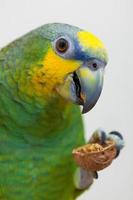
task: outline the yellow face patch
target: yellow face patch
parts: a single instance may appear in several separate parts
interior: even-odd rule
[[[78,34],[78,38],[81,44],[86,48],[94,48],[92,49],[99,48],[104,48],[104,44],[95,36],[91,33],[89,32],[81,31],[76,34]]]
[[[33,75],[32,82],[37,93],[40,95],[45,93],[46,94],[50,93],[58,84],[62,84],[64,81],[65,76],[74,71],[79,67],[81,63],[80,61],[72,60],[65,59],[56,54],[53,50],[53,49],[50,48],[48,51],[47,55],[45,55],[45,57],[42,64],[43,64],[43,67],[40,68],[36,67],[35,66]]]

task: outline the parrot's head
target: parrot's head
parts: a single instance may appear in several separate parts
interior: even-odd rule
[[[50,95],[50,93],[55,93],[61,96],[65,99],[72,102],[83,106],[83,113],[87,112],[94,107],[100,95],[103,86],[103,82],[104,70],[108,60],[107,56],[107,52],[105,48],[103,43],[95,36],[91,33],[85,31],[73,26],[65,24],[60,24],[51,24],[45,25],[39,29],[39,33],[41,33],[43,37],[45,37],[48,42],[47,49],[43,61],[43,67],[37,69],[34,73],[33,80],[33,84],[36,84],[39,89],[41,93],[45,92],[45,94]]]

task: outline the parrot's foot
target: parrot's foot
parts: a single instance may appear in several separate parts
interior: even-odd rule
[[[82,190],[87,189],[92,185],[94,178],[97,179],[98,177],[98,176],[97,172],[94,172],[88,171],[80,167],[78,168],[77,169],[74,175],[74,182],[76,189],[78,189]]]
[[[94,180],[94,179],[98,178],[98,174],[97,171],[103,169],[111,164],[112,160],[118,156],[121,150],[124,146],[124,141],[122,136],[119,132],[113,131],[109,133],[107,133],[101,129],[97,129],[92,135],[88,143],[88,145],[85,145],[74,150],[73,151],[74,158],[77,163],[80,167],[78,167],[75,173],[74,178],[74,182],[75,186],[79,191],[83,191],[91,186]]]
[[[121,150],[124,146],[124,141],[123,137],[119,132],[115,131],[114,131],[107,133],[101,129],[99,129],[95,131],[89,141],[89,143],[94,143],[98,142],[99,144],[103,145],[105,144],[107,140],[111,140],[114,141],[116,150],[116,154],[115,158],[119,156],[117,155],[119,155]]]
[[[76,172],[74,180],[76,188],[81,189],[85,189],[91,186],[92,183],[94,178],[98,178],[98,176],[97,171],[98,171],[102,170],[110,165],[115,158],[119,155],[121,150],[124,146],[124,140],[122,136],[119,132],[113,131],[109,133],[107,133],[101,129],[97,129],[92,135],[92,136],[87,144],[78,148],[74,149],[72,153],[76,162],[79,167]]]

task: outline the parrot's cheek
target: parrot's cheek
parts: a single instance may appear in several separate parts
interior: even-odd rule
[[[70,101],[79,105],[82,105],[83,107],[82,113],[85,113],[91,110],[95,105],[98,100],[102,90],[103,82],[103,69],[99,69],[96,71],[92,71],[86,66],[81,66],[80,68],[72,73],[69,74],[65,79],[63,84],[57,86],[56,89],[59,94],[66,99]]]

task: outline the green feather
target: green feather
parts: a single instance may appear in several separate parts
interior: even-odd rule
[[[47,28],[40,28],[28,34],[5,47],[0,52],[0,199],[5,200],[56,200],[60,199],[65,200],[71,200],[75,199],[76,190],[73,181],[73,177],[76,167],[72,157],[72,149],[85,143],[83,133],[83,126],[79,107],[70,103],[60,97],[54,97],[50,100],[44,100],[44,105],[39,104],[35,95],[31,97],[22,92],[21,91],[21,87],[27,84],[28,79],[29,79],[27,71],[35,65],[41,68],[40,63],[49,48],[50,42],[47,38],[50,33],[53,38],[54,33]],[[73,31],[74,33],[77,29],[76,27]]]

